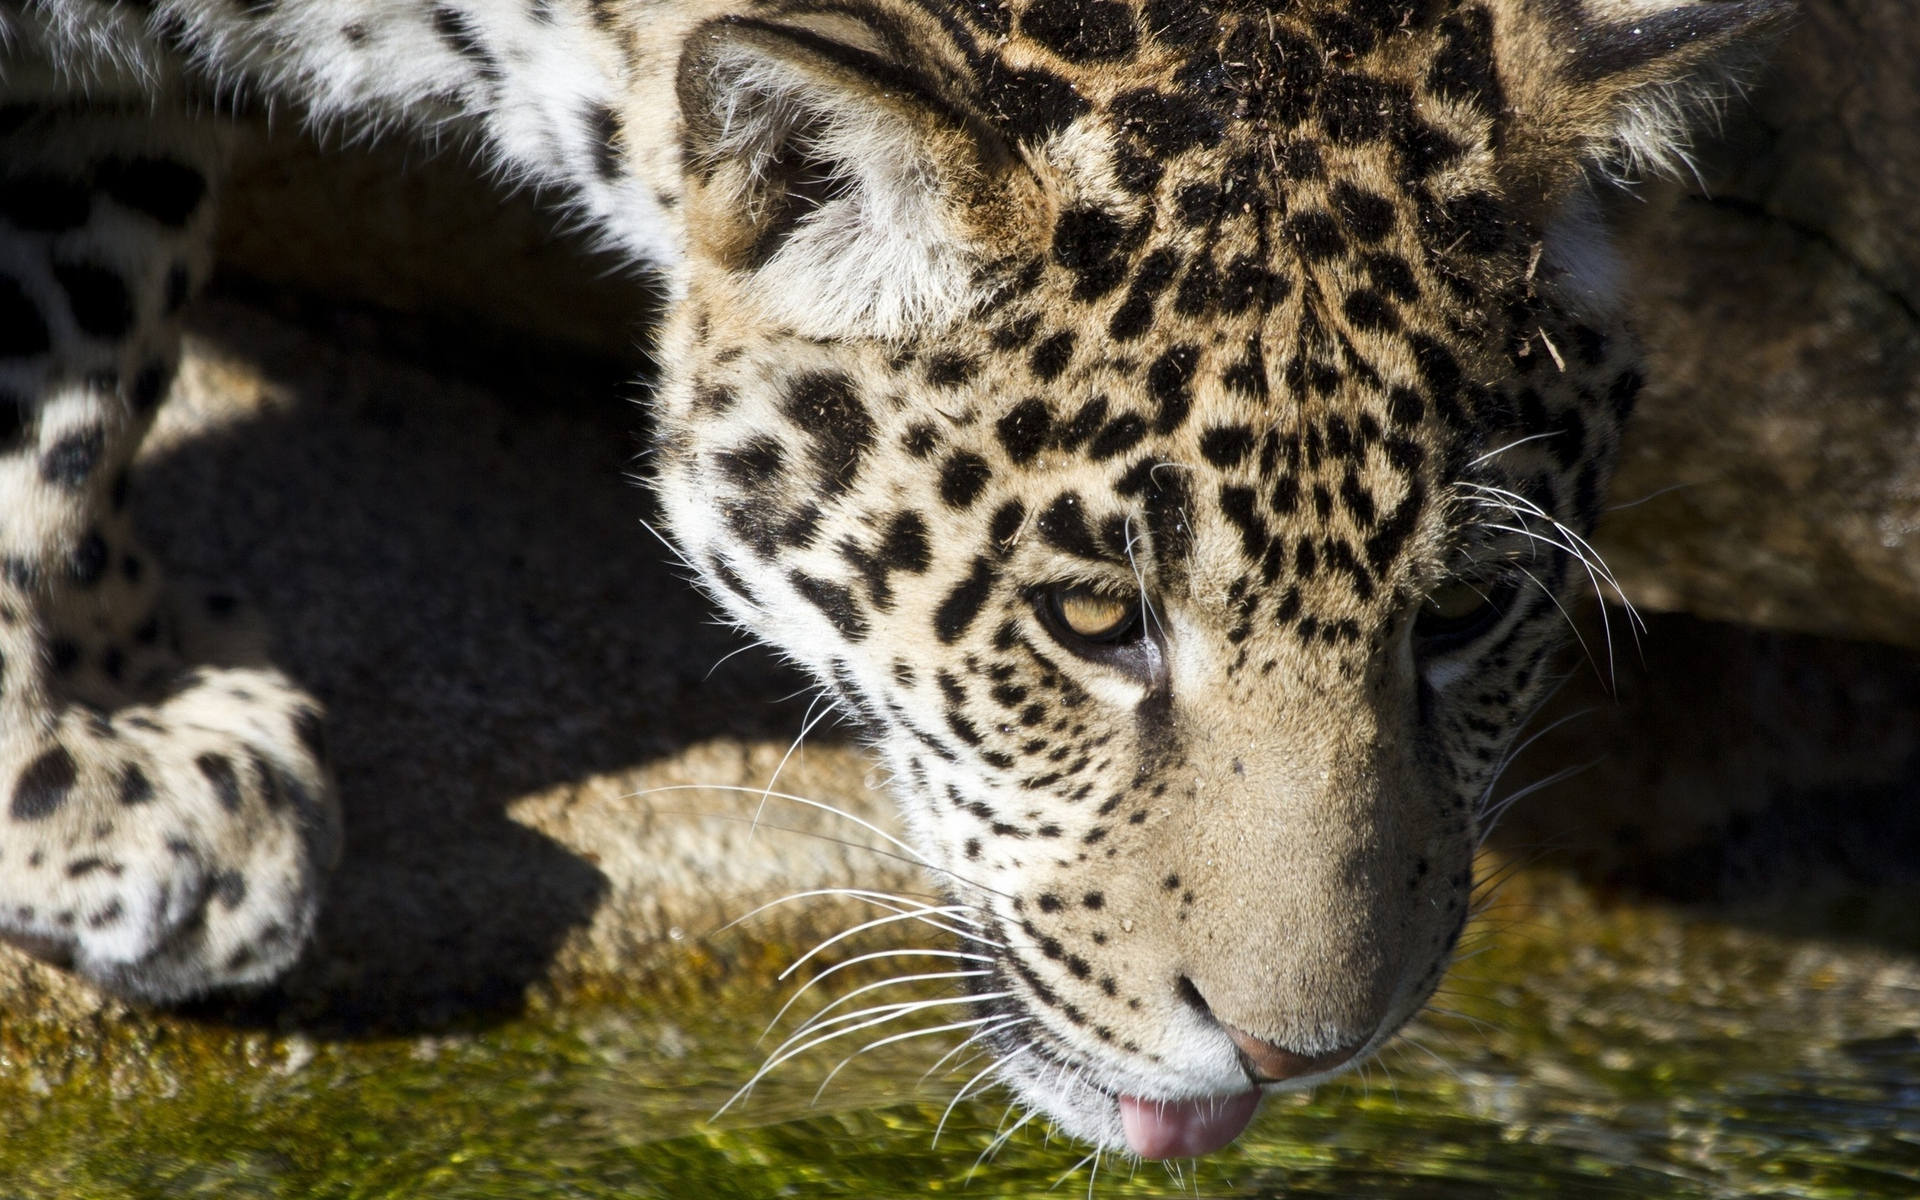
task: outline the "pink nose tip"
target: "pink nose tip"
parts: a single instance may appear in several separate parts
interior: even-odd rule
[[[1318,1055],[1306,1055],[1256,1037],[1230,1025],[1222,1024],[1233,1042],[1246,1058],[1259,1082],[1278,1082],[1331,1070],[1351,1060],[1366,1043],[1364,1038],[1348,1046]]]

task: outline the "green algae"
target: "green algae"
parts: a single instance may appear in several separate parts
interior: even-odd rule
[[[956,1104],[933,1141],[949,1097],[980,1065],[920,1078],[952,1040],[929,1036],[857,1058],[814,1095],[839,1055],[809,1054],[774,1073],[743,1101],[712,1119],[765,1054],[754,1042],[782,998],[777,948],[695,944],[667,957],[644,985],[586,985],[535,998],[512,1020],[412,1037],[352,1038],[235,1029],[204,1019],[116,1014],[61,1028],[18,1017],[0,1029],[0,1197],[662,1197],[1114,1195],[1894,1197],[1920,1195],[1920,962],[1901,949],[1775,934],[1644,907],[1603,907],[1566,881],[1543,873],[1520,878],[1477,932],[1431,1013],[1380,1061],[1337,1085],[1272,1102],[1238,1146],[1205,1162],[1164,1165],[1098,1161],[1031,1123],[999,1138],[1017,1119],[993,1093]]]

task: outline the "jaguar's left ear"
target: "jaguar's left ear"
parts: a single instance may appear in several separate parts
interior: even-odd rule
[[[895,336],[953,320],[969,306],[984,224],[980,218],[1010,157],[998,138],[969,108],[940,62],[936,38],[905,24],[825,9],[766,17],[726,16],[701,25],[686,42],[678,73],[690,251],[706,265],[717,265],[739,283],[742,299],[812,337]]]
[[[1497,44],[1500,86],[1505,90],[1503,158],[1547,192],[1556,191],[1552,177],[1565,174],[1569,156],[1608,172],[1683,173],[1693,131],[1756,69],[1794,12],[1790,0],[1493,0],[1491,36]],[[1455,37],[1471,36],[1471,19]],[[1460,13],[1442,24],[1462,22]]]

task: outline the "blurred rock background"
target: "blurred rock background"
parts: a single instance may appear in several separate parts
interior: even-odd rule
[[[520,1005],[529,989],[594,991],[785,892],[854,884],[913,891],[924,885],[866,829],[762,792],[808,795],[885,826],[888,804],[859,751],[829,727],[786,756],[809,711],[804,682],[721,628],[646,527],[644,386],[652,292],[530,196],[505,194],[453,149],[431,155],[399,142],[341,147],[253,125],[225,196],[217,282],[194,316],[189,358],[136,481],[146,535],[177,577],[245,594],[273,627],[282,663],[331,706],[349,842],[316,949],[282,989],[208,1014],[323,1029],[415,1031]],[[1920,219],[1920,26],[1904,0],[1814,0],[1767,75],[1702,149],[1696,181],[1642,184],[1611,200],[1653,369],[1598,543],[1646,624],[1613,607],[1589,616],[1566,685],[1503,786],[1508,794],[1565,775],[1515,804],[1491,843],[1497,858],[1525,869],[1569,872],[1604,896],[1696,906],[1722,919],[1920,949]],[[0,949],[0,997],[16,1011],[92,1013],[100,1001],[65,978]],[[761,918],[767,938],[799,939],[839,925],[848,910],[812,905]]]

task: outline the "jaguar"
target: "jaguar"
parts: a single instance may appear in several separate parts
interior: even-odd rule
[[[973,1030],[1018,1101],[1076,1139],[1148,1158],[1210,1153],[1240,1134],[1265,1091],[1311,1086],[1366,1059],[1422,1008],[1447,968],[1469,911],[1489,789],[1520,727],[1551,686],[1570,607],[1605,578],[1585,539],[1603,505],[1619,434],[1644,380],[1600,201],[1623,178],[1685,167],[1691,129],[1751,68],[1789,11],[1769,0],[5,0],[0,29],[0,934],[131,1000],[158,1004],[275,979],[301,953],[341,838],[321,705],[263,654],[231,597],[180,594],[133,537],[127,469],[178,364],[181,316],[206,278],[232,106],[271,99],[323,124],[473,138],[505,178],[550,189],[668,294],[652,408],[656,487],[675,547],[728,618],[806,668],[890,771],[906,832],[976,962]]]

